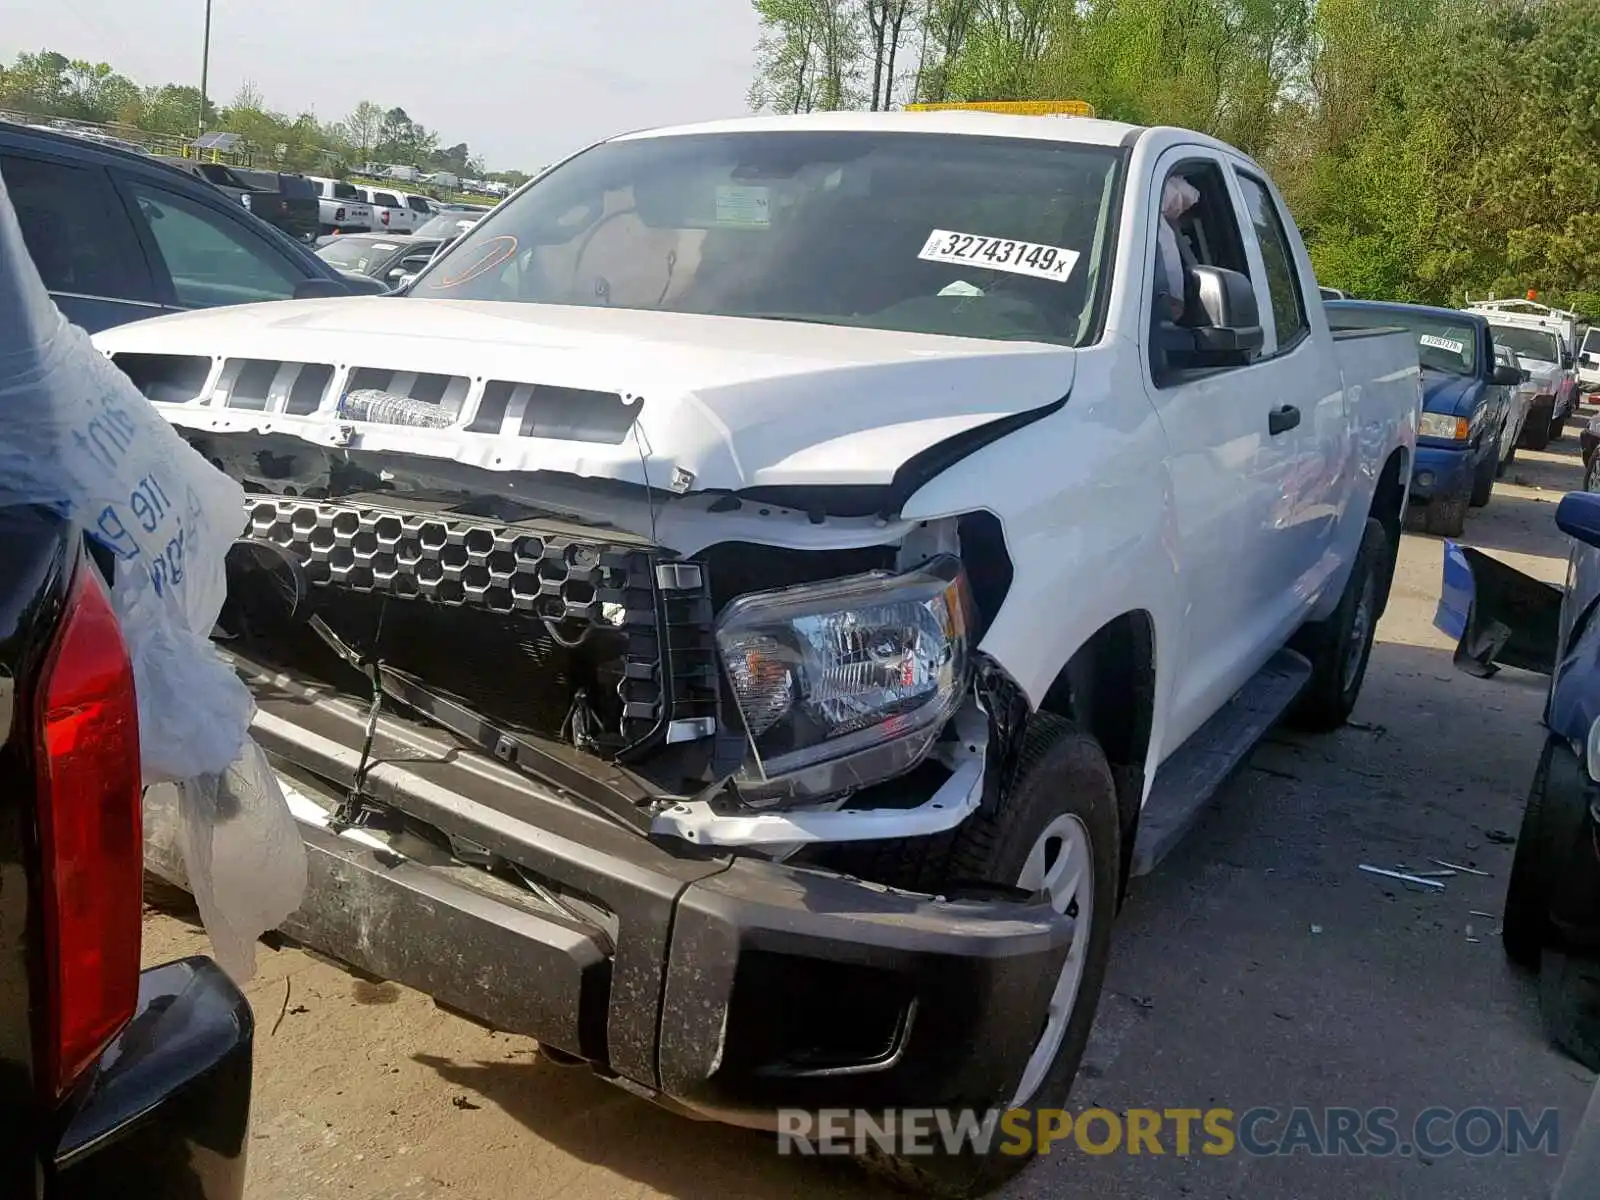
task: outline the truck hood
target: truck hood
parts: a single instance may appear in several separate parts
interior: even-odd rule
[[[203,430],[288,434],[320,445],[448,459],[496,471],[548,471],[621,480],[680,493],[789,485],[881,485],[892,481],[899,467],[926,450],[995,421],[1049,408],[1065,398],[1074,376],[1075,353],[1071,348],[813,324],[607,308],[402,298],[364,297],[260,304],[174,315],[111,329],[94,339],[101,350],[163,384],[144,388],[173,423]]]
[[[1426,412],[1469,418],[1483,396],[1479,379],[1434,370],[1426,367],[1422,371],[1423,393],[1423,407]]]
[[[1530,373],[1530,382],[1537,385],[1540,394],[1554,394],[1559,387],[1562,371],[1560,365],[1543,360],[1518,356],[1517,361],[1519,366]]]

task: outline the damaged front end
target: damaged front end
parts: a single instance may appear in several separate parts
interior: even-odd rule
[[[1006,754],[1023,701],[1003,673],[975,651],[998,589],[989,573],[1003,550],[993,517],[975,516],[903,528],[876,520],[880,544],[811,550],[721,538],[685,557],[637,533],[540,504],[536,487],[517,497],[463,488],[392,461],[190,434],[196,448],[243,479],[252,494],[245,532],[229,559],[230,599],[218,632],[238,660],[370,704],[373,719],[386,707],[425,718],[500,761],[561,788],[639,831],[700,847],[745,847],[779,858],[805,845],[930,835],[954,828],[983,801],[992,753]],[[364,786],[365,761],[334,819],[336,825],[393,826],[396,817]],[[963,551],[982,550],[985,575],[974,590]]]

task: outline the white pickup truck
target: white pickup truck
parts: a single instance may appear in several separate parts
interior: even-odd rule
[[[362,197],[355,186],[345,181],[324,177],[307,176],[308,181],[316,188],[319,200],[319,234],[369,232],[374,226],[373,210]]]
[[[1152,869],[1260,736],[1281,719],[1330,730],[1351,712],[1390,587],[1421,402],[1415,341],[1387,330],[1332,333],[1297,229],[1260,168],[1226,145],[1180,129],[958,112],[760,118],[626,135],[577,153],[482,220],[397,297],[280,303],[159,319],[108,331],[97,339],[203,454],[252,491],[222,643],[259,695],[255,734],[281,772],[312,857],[311,893],[286,932],[369,972],[404,982],[661,1102],[718,1119],[771,1128],[781,1107],[1059,1107],[1079,1065],[1114,942],[1114,918],[1129,878]],[[981,1194],[1025,1159],[971,1147],[933,1157],[872,1159],[945,1195]],[[147,850],[153,870],[182,882],[169,797],[151,791]],[[1199,198],[1165,231],[1159,200],[1176,176]],[[1160,289],[1176,250],[1180,298]]]

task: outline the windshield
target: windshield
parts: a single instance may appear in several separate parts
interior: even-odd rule
[[[846,325],[985,338],[1086,342],[1098,336],[1098,303],[1109,274],[1107,238],[1116,225],[1121,154],[1110,148],[1017,139],[943,134],[793,131],[648,137],[601,144],[551,171],[484,221],[424,273],[409,294],[425,297],[632,308]]]
[[[457,212],[448,212],[436,216],[419,226],[416,231],[417,237],[435,237],[443,239],[453,239],[472,228],[478,217]]]
[[[1600,352],[1600,329],[1590,329],[1585,332],[1581,350],[1586,353],[1593,353]]]
[[[1419,361],[1423,367],[1451,374],[1472,376],[1477,374],[1477,330],[1469,318],[1456,321],[1418,309],[1409,309],[1403,306],[1375,307],[1341,304],[1331,318],[1335,328],[1354,329],[1395,327],[1407,329],[1417,340]]]
[[[1507,346],[1520,357],[1551,363],[1560,362],[1559,341],[1554,333],[1535,329],[1497,325],[1492,325],[1492,334],[1497,343]]]

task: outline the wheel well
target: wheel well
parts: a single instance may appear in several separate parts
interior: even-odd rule
[[[1386,609],[1397,561],[1401,535],[1406,484],[1408,480],[1408,456],[1405,448],[1396,448],[1385,463],[1375,489],[1370,515],[1382,524],[1388,537],[1389,551],[1379,598],[1379,615]]]
[[[1123,837],[1123,880],[1125,885],[1144,788],[1144,769],[1150,740],[1155,698],[1155,645],[1153,620],[1146,611],[1124,613],[1106,624],[1082,646],[1055,679],[1039,708],[1069,719],[1095,737],[1105,754],[1116,782]]]

